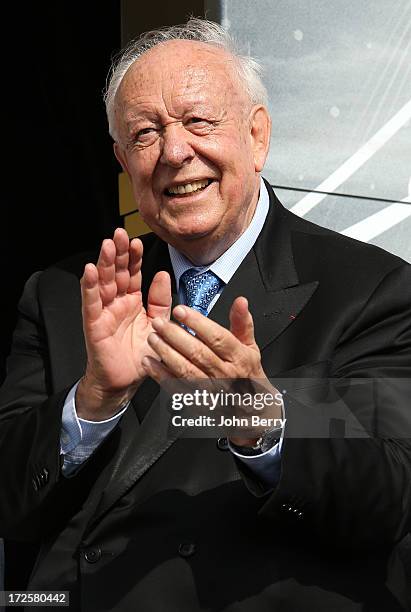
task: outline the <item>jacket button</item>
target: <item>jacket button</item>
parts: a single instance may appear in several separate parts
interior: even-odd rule
[[[95,563],[99,561],[102,553],[100,548],[95,548],[97,549],[90,549],[84,552],[84,559],[89,563]]]
[[[181,543],[178,548],[178,552],[181,557],[186,558],[191,556],[195,553],[196,549],[196,547],[194,543]]]
[[[228,441],[226,437],[222,437],[217,440],[217,447],[219,450],[226,451],[229,449],[228,445]]]

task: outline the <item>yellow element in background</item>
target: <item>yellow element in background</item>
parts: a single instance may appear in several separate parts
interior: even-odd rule
[[[118,184],[119,192],[119,209],[120,215],[124,217],[124,226],[130,238],[132,238],[150,232],[151,230],[143,220],[138,211],[138,206],[134,198],[130,181],[128,175],[123,172],[119,174]]]
[[[141,217],[138,211],[124,217],[124,226],[130,238],[133,238],[151,232],[151,230],[146,224]]]

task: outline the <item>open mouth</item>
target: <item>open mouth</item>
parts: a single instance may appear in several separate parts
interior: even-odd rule
[[[185,197],[204,190],[214,181],[211,179],[202,179],[204,180],[199,180],[185,183],[183,184],[171,186],[165,189],[164,193],[168,196],[175,197]]]

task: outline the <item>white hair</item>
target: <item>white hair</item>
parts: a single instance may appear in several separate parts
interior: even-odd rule
[[[251,57],[240,53],[234,39],[223,27],[216,23],[208,20],[192,17],[184,24],[167,27],[146,32],[130,43],[114,60],[109,75],[104,98],[109,126],[109,131],[114,140],[117,139],[114,114],[115,106],[115,97],[122,80],[130,66],[146,52],[159,44],[174,40],[190,40],[205,43],[211,46],[224,50],[233,57],[237,75],[252,105],[257,104],[267,105],[267,92],[261,78],[263,70],[261,65]]]

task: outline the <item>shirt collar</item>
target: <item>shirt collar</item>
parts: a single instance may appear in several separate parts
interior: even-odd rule
[[[248,227],[241,235],[217,260],[206,266],[195,266],[181,253],[172,246],[168,245],[169,252],[176,282],[177,290],[179,290],[179,283],[181,275],[188,269],[192,268],[196,269],[200,273],[210,270],[215,274],[226,284],[228,283],[240,265],[243,260],[254,245],[261,231],[266,219],[269,208],[269,197],[268,192],[263,180],[261,178],[259,197],[254,215]]]

